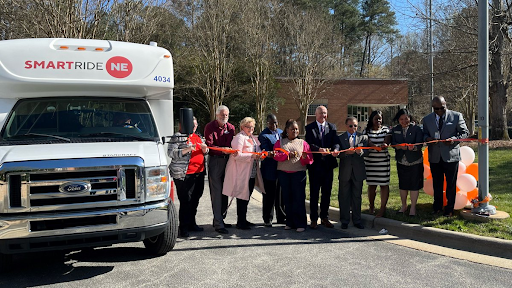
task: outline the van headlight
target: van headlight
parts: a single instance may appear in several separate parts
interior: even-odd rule
[[[146,168],[146,201],[162,200],[167,198],[169,194],[169,179],[167,166],[156,167]]]

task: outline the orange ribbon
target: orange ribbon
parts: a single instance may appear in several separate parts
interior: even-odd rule
[[[480,204],[486,203],[490,202],[491,198],[491,196],[490,198],[488,194],[482,201],[478,201],[478,198],[477,198],[470,200],[470,201],[476,209],[477,206],[478,208]]]
[[[452,141],[457,142],[472,142],[477,141],[481,143],[487,143],[490,141],[487,139],[477,139],[468,138],[464,139],[457,139],[435,140],[425,142],[415,143],[404,143],[385,146],[388,147],[413,147],[418,145],[422,145],[443,142],[448,142]],[[316,154],[333,155],[333,157],[335,153],[341,153],[349,151],[366,150],[372,149],[378,151],[382,151],[384,147],[352,147],[348,149],[342,150],[335,152],[331,152],[309,151],[303,153]],[[228,154],[233,154],[237,152],[248,153],[262,156],[261,159],[265,159],[268,155],[268,151],[257,152],[253,152],[241,151],[235,149],[229,148],[211,147],[207,147],[211,150],[219,151]],[[274,152],[280,152],[285,153],[289,157],[290,152],[282,148],[275,148]]]

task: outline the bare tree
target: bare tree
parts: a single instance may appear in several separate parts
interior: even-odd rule
[[[256,0],[246,0],[242,16],[243,20],[241,28],[244,34],[243,41],[243,50],[245,51],[246,63],[251,82],[251,86],[249,94],[254,96],[256,105],[256,131],[262,131],[264,127],[265,117],[268,109],[267,105],[269,100],[273,95],[276,89],[275,80],[274,82],[276,50],[273,46],[275,42],[275,33],[272,32],[276,29],[274,16],[280,8],[278,0],[270,0],[266,1]]]
[[[240,13],[243,3],[235,0],[190,0],[183,4],[182,13],[189,22],[188,46],[187,59],[191,66],[192,72],[184,89],[196,89],[202,92],[189,94],[198,105],[209,111],[211,120],[215,119],[215,110],[235,89],[234,72],[236,68],[236,61],[240,40],[237,36],[237,30],[240,20]]]
[[[306,125],[307,113],[309,107],[326,86],[327,76],[334,65],[334,58],[330,53],[337,47],[331,44],[332,38],[330,34],[332,30],[332,22],[328,20],[325,14],[312,10],[301,10],[294,7],[286,8],[286,13],[280,15],[281,19],[280,44],[287,49],[284,55],[287,59],[290,66],[288,69],[289,75],[284,75],[293,82],[293,98],[300,113],[300,124],[303,129]]]

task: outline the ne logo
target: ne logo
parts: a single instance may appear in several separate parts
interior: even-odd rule
[[[132,63],[126,58],[121,56],[116,56],[111,58],[107,61],[106,68],[107,72],[113,77],[118,78],[123,78],[128,77],[131,73],[133,69]]]

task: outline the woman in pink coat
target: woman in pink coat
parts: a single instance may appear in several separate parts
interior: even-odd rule
[[[236,227],[239,229],[248,230],[253,224],[247,221],[246,217],[249,200],[255,186],[257,186],[262,193],[264,193],[263,182],[259,166],[260,155],[249,152],[261,152],[260,148],[260,144],[256,137],[252,136],[255,126],[255,120],[249,116],[241,120],[240,127],[241,132],[234,137],[231,144],[231,148],[239,151],[231,155],[226,166],[224,183],[222,193],[227,196],[237,198],[237,222]]]

